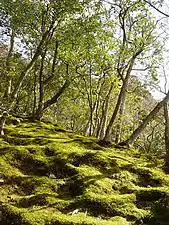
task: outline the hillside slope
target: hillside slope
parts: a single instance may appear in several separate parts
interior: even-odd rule
[[[145,155],[141,155],[135,150],[124,150],[100,147],[94,138],[88,138],[60,129],[55,125],[50,123],[36,122],[15,122],[15,125],[11,124],[6,127],[5,134],[0,140],[1,145],[0,152],[0,225],[60,225],[80,224],[93,225],[128,225],[132,224],[157,225],[169,225],[169,176],[164,173],[161,168],[163,162],[156,159]]]

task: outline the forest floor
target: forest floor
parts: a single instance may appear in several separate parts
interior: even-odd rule
[[[93,138],[87,138],[77,134],[61,129],[56,125],[51,123],[22,121],[16,120],[6,126],[5,135],[0,140],[0,225],[68,225],[72,224],[79,225],[130,225],[134,224],[155,225],[169,225],[169,176],[162,171],[163,161],[149,155],[141,154],[136,150],[132,149],[120,149],[100,147],[97,143],[97,139]]]

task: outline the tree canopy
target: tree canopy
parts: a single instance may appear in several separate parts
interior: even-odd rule
[[[165,19],[169,14],[163,10],[163,2],[143,0],[62,0],[55,1],[49,0],[38,1],[24,0],[0,0],[0,30],[1,34],[0,47],[0,86],[1,112],[7,111],[9,114],[29,117],[39,120],[43,118],[54,120],[65,128],[90,136],[98,137],[103,145],[112,141],[118,144],[134,144],[142,150],[156,153],[165,151],[165,118],[162,108],[168,101],[168,95],[160,102],[152,97],[151,90],[158,85],[160,68],[164,61],[167,48],[167,32],[161,32],[168,29]],[[157,14],[166,17],[161,19]]]

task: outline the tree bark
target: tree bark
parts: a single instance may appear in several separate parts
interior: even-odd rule
[[[165,165],[168,171],[169,167],[169,116],[168,107],[168,103],[165,103],[164,105],[164,109],[165,125],[165,144],[166,156]]]
[[[66,88],[70,85],[70,81],[68,80],[66,80],[64,84],[60,89],[51,99],[47,100],[44,104],[43,110],[47,109],[49,107],[55,103],[57,102],[58,98],[62,95]]]
[[[100,123],[100,127],[98,132],[97,137],[101,139],[102,140],[104,136],[106,131],[106,127],[108,118],[108,111],[110,99],[112,90],[114,86],[114,83],[111,83],[111,85],[107,95],[105,99],[105,102],[103,104],[102,111],[102,115]]]
[[[3,112],[3,114],[0,119],[0,135],[4,135],[4,128],[6,120],[6,118],[8,115],[8,113],[7,112]]]
[[[41,117],[42,119],[43,113],[43,107],[44,91],[43,77],[44,61],[46,53],[46,50],[43,54],[42,52],[41,58],[41,62],[39,76],[39,98],[38,109],[36,110],[36,114],[35,116],[37,120],[38,118],[38,121]]]
[[[127,88],[130,75],[130,74],[129,72],[126,76],[126,77],[123,82],[123,83],[118,99],[113,113],[107,128],[106,131],[105,135],[103,139],[104,142],[111,142],[111,140],[112,128],[116,118],[119,111],[120,106],[125,94]]]
[[[10,45],[6,61],[6,69],[7,75],[6,73],[7,77],[7,87],[5,91],[4,96],[5,98],[9,98],[10,94],[11,94],[12,84],[12,78],[10,74],[11,67],[10,69],[11,63],[11,59],[14,47],[14,42],[15,36],[14,31],[12,28],[12,33],[10,39]]]
[[[50,76],[45,80],[43,80],[43,74],[44,62],[46,54],[46,48],[45,51],[40,55],[42,55],[41,62],[40,72],[39,77],[39,103],[38,108],[36,113],[36,117],[39,121],[43,116],[44,106],[44,101],[43,103],[44,99],[45,85],[47,85],[53,78],[55,74],[55,70],[57,57],[58,51],[58,40],[56,40],[54,55],[52,64],[52,68]]]
[[[161,108],[163,108],[165,104],[169,101],[169,92],[168,92],[165,98],[157,104],[151,112],[145,117],[140,125],[131,135],[127,140],[121,143],[119,143],[119,147],[121,145],[128,145],[128,146],[134,143],[135,141],[141,133],[147,126],[156,116],[158,112],[159,112]]]
[[[11,105],[12,105],[15,99],[24,79],[29,72],[32,68],[36,61],[40,55],[42,51],[43,47],[45,43],[48,39],[49,36],[50,38],[50,34],[53,29],[54,29],[54,24],[55,24],[53,21],[49,28],[42,36],[42,38],[38,46],[32,59],[26,67],[21,73],[18,80],[12,93],[11,94]]]
[[[97,132],[99,124],[99,115],[100,101],[100,95],[98,92],[97,98],[95,104],[96,105],[95,108],[96,108],[95,111],[95,117],[93,123],[93,125],[92,136],[96,136],[97,134]]]
[[[37,69],[35,65],[34,74],[34,80],[33,95],[33,103],[32,116],[34,117],[36,112],[37,100],[37,74],[36,69]]]
[[[123,84],[117,101],[115,108],[109,123],[107,128],[106,131],[105,135],[103,139],[103,142],[107,143],[112,141],[111,140],[112,128],[118,114],[120,107],[121,104],[127,89],[129,80],[134,63],[137,57],[143,50],[144,49],[137,50],[139,51],[134,55],[133,56],[128,64],[128,67],[126,71],[126,75],[125,78],[121,79],[123,80]]]
[[[124,111],[125,106],[126,92],[123,96],[121,103],[120,109],[119,110],[119,114],[118,123],[116,129],[116,131],[115,144],[119,143],[121,141],[121,137],[122,123],[122,119]]]

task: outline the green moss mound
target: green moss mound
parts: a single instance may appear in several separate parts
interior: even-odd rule
[[[87,138],[59,128],[56,124],[41,122],[30,122],[24,119],[21,120],[12,118],[7,125],[5,129],[5,135],[0,140],[0,224],[5,225],[47,225],[74,224],[78,225],[82,224],[89,225],[137,225],[141,224],[148,225],[167,225],[169,216],[169,176],[162,171],[163,161],[157,159],[151,160],[145,155],[140,155],[137,150],[129,149],[122,150],[113,148],[108,148],[100,147],[95,138]]]

